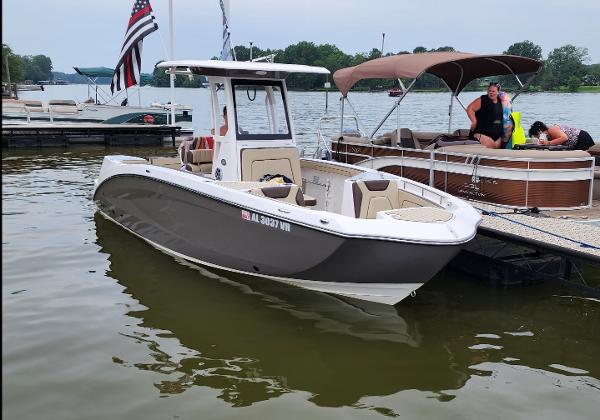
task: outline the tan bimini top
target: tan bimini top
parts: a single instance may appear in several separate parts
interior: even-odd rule
[[[333,76],[334,82],[344,97],[358,81],[364,79],[392,79],[405,78],[416,79],[426,72],[442,79],[456,95],[471,81],[480,77],[538,72],[543,64],[539,61],[525,57],[499,54],[495,55],[482,55],[460,52],[431,52],[429,53],[406,54],[384,57],[362,63],[356,66],[337,70]]]

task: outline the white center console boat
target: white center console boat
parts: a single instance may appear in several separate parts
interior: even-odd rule
[[[200,74],[208,76],[211,93],[212,125],[215,129],[214,149],[182,149],[183,169],[179,158],[143,158],[124,156],[105,156],[94,193],[94,199],[103,215],[165,252],[202,265],[273,279],[309,289],[393,305],[411,294],[444,267],[476,233],[481,216],[466,202],[433,188],[398,176],[348,164],[300,157],[297,149],[285,80],[290,73],[329,73],[325,68],[271,63],[190,60],[166,62],[159,65],[179,74]],[[228,111],[227,125],[219,121],[224,105]]]

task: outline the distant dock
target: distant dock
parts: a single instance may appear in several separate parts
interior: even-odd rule
[[[118,124],[2,124],[2,148],[53,147],[63,147],[75,145],[135,146],[161,146],[166,143],[176,146],[176,140],[181,137],[181,126],[162,125]]]

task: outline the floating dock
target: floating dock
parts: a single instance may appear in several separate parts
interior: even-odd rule
[[[161,146],[166,142],[176,146],[176,141],[181,135],[181,126],[162,125],[118,124],[2,124],[2,148],[33,147],[62,147],[74,145],[136,146]]]
[[[533,210],[516,212],[509,208],[480,203],[471,203],[482,212],[483,219],[478,231],[478,235],[452,263],[454,268],[472,275],[486,278],[503,285],[517,285],[552,280],[562,281],[578,286],[596,296],[600,296],[600,273],[597,269],[589,270],[588,266],[600,268],[600,201],[594,200],[591,208],[563,211],[539,211]]]

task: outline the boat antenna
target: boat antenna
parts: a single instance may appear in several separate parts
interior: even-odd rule
[[[382,33],[382,40],[381,53],[381,57],[385,56],[384,55],[383,50],[384,47],[385,33]]]
[[[172,62],[174,59],[174,46],[173,23],[173,5],[172,0],[169,0],[169,45],[170,49],[169,53],[169,58]],[[174,92],[175,84],[175,73],[171,70],[170,75],[170,87],[171,109],[171,125],[175,125],[175,90]],[[140,80],[141,83],[141,77]]]

